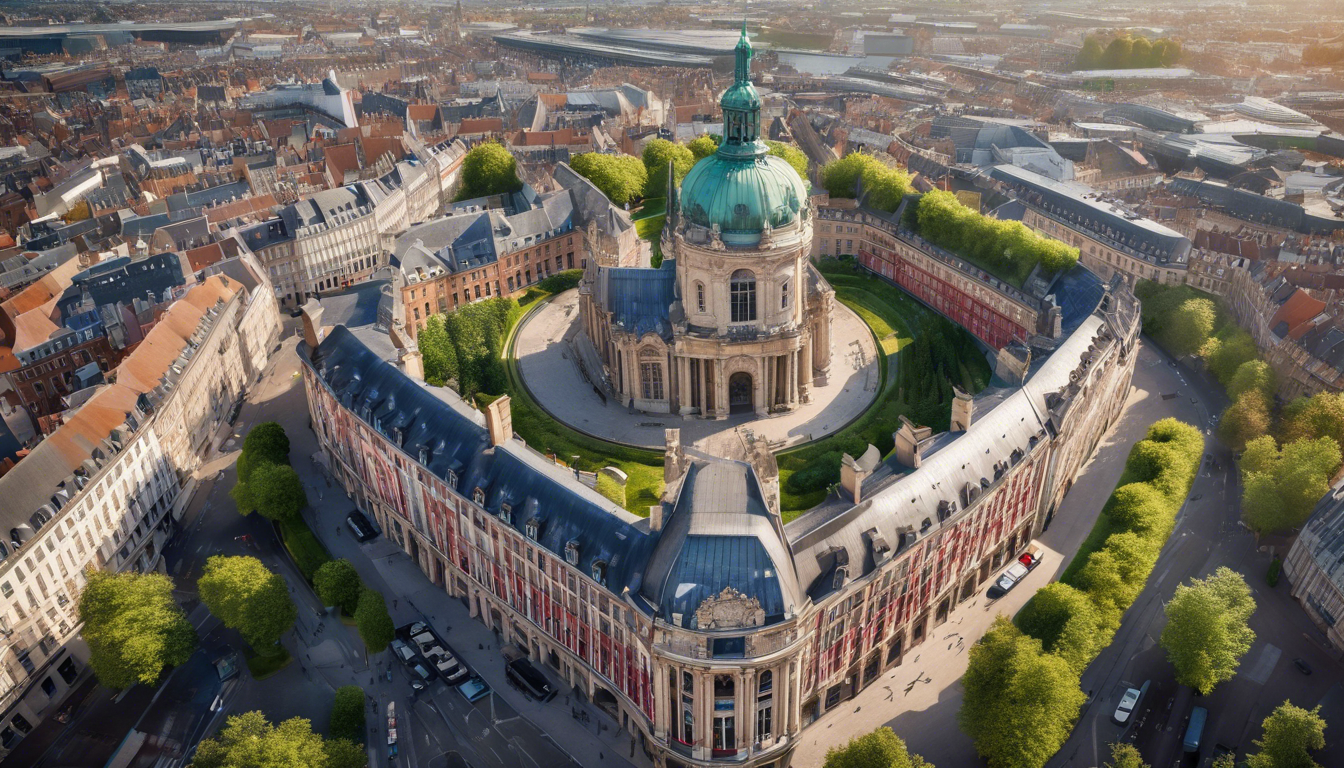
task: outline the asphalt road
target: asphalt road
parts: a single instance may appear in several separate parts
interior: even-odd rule
[[[1211,765],[1216,744],[1236,751],[1240,760],[1260,735],[1260,722],[1284,699],[1309,708],[1323,702],[1323,715],[1339,714],[1334,727],[1344,727],[1344,691],[1336,681],[1344,679],[1344,664],[1289,594],[1286,579],[1271,589],[1264,580],[1273,553],[1258,548],[1254,536],[1240,525],[1240,488],[1232,453],[1211,435],[1206,438],[1206,456],[1171,536],[1143,592],[1126,614],[1114,640],[1082,675],[1082,687],[1092,695],[1072,736],[1048,766],[1052,768],[1092,768],[1108,762],[1111,744],[1122,740],[1134,743],[1153,768]],[[1222,565],[1243,573],[1258,604],[1250,623],[1257,637],[1234,678],[1203,697],[1181,692],[1174,679],[1174,671],[1158,641],[1165,622],[1164,606],[1180,583],[1207,575]],[[1160,354],[1160,364],[1171,366],[1180,378],[1181,418],[1213,432],[1212,416],[1220,412],[1226,401],[1221,389],[1212,379]],[[1129,727],[1116,725],[1111,718],[1126,687],[1140,688],[1145,681],[1152,682]],[[1208,719],[1199,753],[1183,753],[1182,740],[1192,706],[1206,707]],[[1317,757],[1327,765],[1344,765],[1344,738]],[[1293,665],[1294,658],[1305,658],[1316,673],[1304,677]]]

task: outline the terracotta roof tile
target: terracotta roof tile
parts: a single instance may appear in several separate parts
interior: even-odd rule
[[[1287,324],[1289,335],[1296,338],[1309,329],[1305,324],[1325,310],[1326,306],[1324,302],[1314,298],[1306,291],[1299,288],[1293,292],[1274,315],[1270,322],[1271,331],[1283,323]]]

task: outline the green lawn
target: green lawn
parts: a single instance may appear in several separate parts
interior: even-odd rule
[[[661,263],[662,257],[660,247],[661,234],[666,217],[664,213],[635,221],[635,227],[639,237],[650,242],[653,254],[652,265],[657,268]]]
[[[250,649],[246,650],[246,663],[254,680],[262,680],[275,674],[292,662],[294,658],[282,647],[277,646],[278,653],[271,655],[260,655]]]
[[[666,210],[666,199],[663,197],[646,199],[640,209],[632,214],[632,220],[637,221],[648,218],[663,215]]]
[[[598,471],[606,466],[616,466],[626,473],[628,480],[623,490],[612,480],[604,487],[600,474],[598,490],[634,514],[646,518],[649,507],[659,503],[663,486],[663,460],[661,452],[624,446],[589,436],[567,427],[544,411],[531,397],[522,383],[513,354],[513,334],[517,327],[517,322],[509,331],[505,349],[513,427],[528,445],[544,454],[555,456],[560,462],[587,471]],[[477,402],[486,403],[496,398],[478,394]]]
[[[852,260],[827,260],[818,265],[834,288],[838,299],[862,318],[879,343],[881,381],[876,401],[865,413],[841,431],[822,439],[777,455],[780,470],[781,510],[786,523],[822,501],[839,478],[840,457],[845,453],[858,457],[871,443],[886,455],[894,448],[892,435],[902,414],[936,429],[946,428],[950,410],[950,384],[929,388],[914,388],[905,383],[917,328],[920,335],[936,335],[946,330],[945,321],[893,285],[859,271]],[[964,349],[957,365],[958,384],[974,394],[987,385],[990,377],[989,365],[978,351]],[[895,355],[897,376],[888,376],[888,362]]]

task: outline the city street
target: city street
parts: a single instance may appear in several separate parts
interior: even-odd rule
[[[1199,759],[1184,764],[1209,766],[1217,744],[1235,750],[1241,759],[1259,736],[1262,719],[1286,699],[1309,709],[1319,704],[1328,723],[1326,750],[1316,757],[1325,765],[1344,765],[1344,741],[1337,732],[1344,724],[1344,666],[1299,605],[1289,597],[1289,585],[1284,579],[1273,589],[1264,581],[1273,553],[1257,549],[1254,536],[1239,525],[1240,489],[1231,452],[1210,437],[1207,456],[1174,531],[1146,587],[1126,615],[1114,641],[1083,674],[1081,687],[1094,694],[1069,741],[1050,764],[1050,768],[1093,768],[1109,759],[1109,745],[1121,739],[1133,741],[1153,768],[1182,764],[1181,742],[1191,706],[1204,706],[1209,712]],[[1180,583],[1209,574],[1222,565],[1244,574],[1258,604],[1250,623],[1257,640],[1242,661],[1236,676],[1205,697],[1194,697],[1179,711],[1173,711],[1178,691],[1172,667],[1157,642],[1165,623],[1164,606]],[[1182,365],[1176,369],[1188,384],[1181,388],[1200,400],[1195,409],[1206,426],[1206,414],[1219,412],[1224,401],[1220,387],[1201,373],[1192,373]],[[1145,681],[1152,682],[1128,732],[1110,719],[1126,687],[1140,688]],[[1292,665],[1297,657],[1306,660],[1316,673],[1306,677]]]

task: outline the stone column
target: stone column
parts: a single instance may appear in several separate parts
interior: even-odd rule
[[[706,758],[712,748],[714,736],[713,729],[714,724],[713,717],[714,712],[713,705],[714,701],[713,678],[712,673],[702,671],[697,673],[697,690],[695,700],[698,705],[698,711],[696,734],[696,743],[703,746]]]
[[[690,413],[692,407],[691,400],[691,391],[689,370],[690,366],[690,359],[682,356],[673,356],[677,369],[678,395],[678,413],[684,417]]]
[[[800,399],[802,403],[811,403],[810,387],[813,381],[812,341],[804,342],[799,354],[800,368],[799,385]]]
[[[749,669],[743,673],[739,682],[735,707],[735,731],[738,743],[750,753],[752,747],[758,738],[755,732],[755,711],[757,670]]]
[[[726,419],[729,413],[728,392],[728,387],[723,375],[723,359],[714,359],[714,413],[716,419]]]
[[[797,352],[796,350],[789,353],[787,357],[788,361],[787,366],[787,382],[788,402],[790,407],[796,407],[798,404],[798,392],[797,383],[798,379]]]
[[[768,356],[761,356],[756,359],[758,368],[757,375],[753,376],[753,388],[754,408],[757,415],[763,417],[768,414],[769,400],[766,375]]]
[[[713,416],[709,411],[708,404],[710,400],[709,393],[709,375],[710,361],[707,359],[700,359],[699,364],[701,381],[700,394],[700,406],[702,418],[709,418]]]
[[[655,717],[652,727],[655,737],[670,742],[671,736],[669,732],[675,712],[668,712],[668,703],[670,699],[670,693],[667,688],[667,669],[654,662],[652,672],[652,696],[655,703],[654,709]]]

